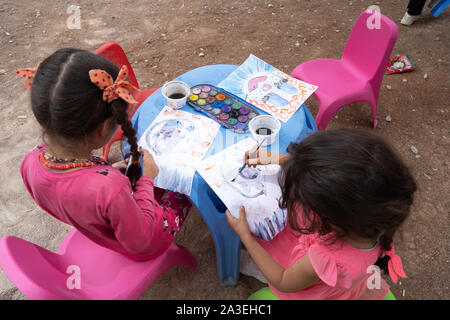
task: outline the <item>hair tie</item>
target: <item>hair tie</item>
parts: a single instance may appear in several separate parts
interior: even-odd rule
[[[389,274],[391,278],[394,283],[397,283],[398,279],[398,277],[407,278],[407,276],[404,271],[401,259],[397,254],[395,254],[394,246],[392,243],[391,249],[387,251],[385,249],[385,254],[389,256],[390,258],[388,262],[388,268]]]
[[[93,83],[103,91],[103,100],[110,103],[119,97],[131,104],[135,104],[137,102],[132,95],[132,91],[138,91],[139,89],[135,87],[127,81],[125,81],[126,77],[128,73],[127,67],[123,65],[120,70],[120,71],[114,83],[112,78],[106,71],[98,69],[94,69],[89,71],[90,80]]]
[[[35,74],[41,62],[39,62],[36,66],[35,68],[21,68],[16,71],[16,75],[17,74],[25,78],[25,82],[24,86],[25,90],[29,90],[31,89]]]

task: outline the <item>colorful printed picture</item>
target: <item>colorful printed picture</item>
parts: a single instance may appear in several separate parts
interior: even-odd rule
[[[190,195],[191,191],[193,178],[195,173],[194,164],[201,161],[216,136],[220,126],[214,121],[203,116],[196,115],[180,110],[174,110],[165,106],[139,140],[138,145],[148,150],[152,155],[159,168],[159,173],[155,180],[155,186],[168,190]]]
[[[244,205],[246,209],[246,215],[251,232],[259,238],[267,241],[273,239],[279,232],[283,230],[286,224],[286,214],[285,210],[281,210],[278,205],[278,200],[281,195],[281,190],[278,183],[278,175],[280,168],[278,165],[257,166],[256,168],[247,167],[239,174],[239,170],[243,164],[244,153],[255,145],[255,141],[249,138],[242,141],[204,160],[197,168],[198,172],[235,217],[239,217],[239,206]]]
[[[220,83],[218,86],[244,99],[262,110],[276,117],[286,123],[289,119],[318,87],[296,79],[286,74],[251,54],[245,62]]]

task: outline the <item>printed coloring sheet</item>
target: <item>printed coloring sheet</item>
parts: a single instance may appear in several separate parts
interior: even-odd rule
[[[174,110],[165,106],[149,127],[140,138],[138,145],[148,150],[152,155],[159,168],[159,173],[155,180],[155,186],[168,190],[182,193],[189,196],[191,192],[193,179],[195,172],[195,164],[201,161],[218,132],[220,125],[211,119],[180,110]]]
[[[279,70],[253,55],[250,55],[244,63],[218,84],[218,86],[240,97],[248,102],[274,116],[283,122],[287,122],[290,118],[298,109],[318,87],[292,77]]]
[[[281,166],[275,165],[256,166],[256,168],[246,167],[239,175],[238,172],[242,165],[245,152],[257,144],[253,139],[248,138],[202,161],[197,170],[199,173],[235,217],[239,217],[239,206],[244,205],[249,226],[252,233],[261,239],[266,240],[270,240],[283,230],[286,224],[286,211],[279,208],[278,201],[281,195],[281,190],[278,183],[278,174]]]

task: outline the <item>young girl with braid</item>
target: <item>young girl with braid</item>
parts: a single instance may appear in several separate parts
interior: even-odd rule
[[[80,232],[96,243],[120,253],[131,259],[140,261],[155,258],[167,249],[184,221],[191,206],[190,202],[182,195],[170,192],[163,197],[164,190],[154,188],[153,181],[158,174],[158,168],[147,150],[138,150],[136,132],[128,119],[127,109],[129,104],[136,103],[132,95],[134,87],[126,81],[128,69],[124,66],[120,69],[106,59],[87,51],[65,48],[57,51],[38,65],[37,69],[21,69],[16,72],[26,78],[25,89],[31,89],[31,102],[33,113],[43,130],[45,145],[38,146],[27,154],[21,166],[21,174],[26,187],[37,204],[44,210],[60,220],[73,226]],[[127,160],[111,165],[92,155],[92,151],[106,145],[120,124],[132,150],[125,158],[131,158],[132,165],[127,170],[128,179],[119,169],[127,168]],[[142,155],[142,173],[139,163]]]

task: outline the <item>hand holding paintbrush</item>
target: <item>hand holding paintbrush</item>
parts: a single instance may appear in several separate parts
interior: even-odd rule
[[[258,150],[256,145],[255,147],[246,152],[244,156],[244,162],[250,167],[255,167],[258,165],[266,165],[275,164],[282,165],[289,160],[289,153],[284,154],[276,153],[263,148],[258,148]]]
[[[254,157],[257,153],[260,148],[267,138],[264,138],[258,145],[255,151],[254,151],[250,157]],[[237,175],[230,181],[233,182],[234,182],[237,177],[244,169],[247,165],[246,161],[243,166],[239,169]]]

